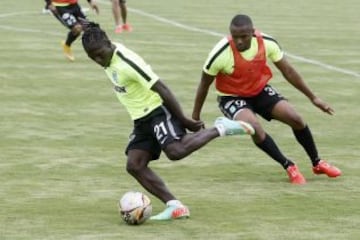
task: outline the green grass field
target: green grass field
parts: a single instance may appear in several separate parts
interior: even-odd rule
[[[191,114],[193,101],[203,63],[213,45],[227,32],[229,21],[239,12],[251,15],[256,27],[276,38],[289,55],[290,60],[317,94],[332,105],[336,112],[335,116],[328,116],[317,109],[301,94],[287,83],[276,70],[272,83],[301,113],[312,129],[321,156],[342,169],[344,175],[335,179],[312,175],[310,162],[286,125],[261,121],[286,155],[297,162],[308,182],[305,186],[293,186],[288,183],[286,174],[279,165],[255,147],[248,137],[236,137],[217,139],[204,148],[179,162],[172,162],[163,157],[151,165],[163,178],[176,196],[190,207],[192,216],[188,221],[148,222],[141,226],[126,226],[117,213],[117,200],[127,190],[144,190],[125,171],[125,157],[123,153],[132,125],[127,113],[117,100],[103,70],[86,56],[79,40],[72,46],[77,61],[70,63],[64,58],[60,45],[68,31],[51,16],[41,13],[43,1],[20,1],[2,0],[0,4],[0,111],[0,240],[21,239],[27,240],[58,239],[94,240],[101,239],[135,239],[178,240],[183,239],[304,240],[325,239],[360,240],[360,169],[359,132],[360,46],[359,0],[332,1],[320,0],[287,1],[283,0],[256,1],[212,0],[154,1],[128,0],[129,20],[134,28],[133,33],[113,34],[113,22],[109,0],[98,0],[101,12],[99,16],[88,11],[88,18],[99,22],[113,40],[122,42],[143,56],[174,92],[187,114]],[[212,91],[204,107],[203,119],[209,127],[219,114]],[[165,206],[149,194],[152,200],[154,213],[162,211]],[[87,1],[80,0],[82,7],[88,7]]]

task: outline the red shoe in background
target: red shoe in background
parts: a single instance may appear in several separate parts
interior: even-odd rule
[[[131,25],[127,23],[122,25],[122,29],[125,31],[131,32],[133,29]]]
[[[293,166],[289,166],[286,170],[289,177],[290,182],[293,184],[302,185],[306,183],[306,181],[302,174],[301,173],[296,165],[291,165]]]
[[[337,177],[341,175],[341,170],[336,167],[331,165],[325,161],[324,160],[320,160],[318,164],[314,167],[313,168],[313,172],[318,175],[321,174],[325,174],[329,177],[333,178]]]

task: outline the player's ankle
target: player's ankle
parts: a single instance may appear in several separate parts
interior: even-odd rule
[[[226,129],[224,125],[220,124],[216,124],[215,127],[218,132],[220,137],[222,137],[226,135]]]
[[[183,205],[179,200],[173,199],[174,200],[170,200],[166,202],[166,206],[183,206]]]

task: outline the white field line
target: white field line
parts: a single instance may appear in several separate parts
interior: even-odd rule
[[[40,30],[35,29],[23,28],[19,28],[8,26],[6,26],[0,25],[0,29],[9,30],[17,32],[23,32],[34,33],[38,33],[50,35],[55,36],[64,36],[65,33],[61,34],[61,33],[48,32]]]
[[[199,28],[186,25],[161,17],[157,15],[151,14],[138,9],[128,8],[129,12],[132,12],[142,16],[145,16],[170,25],[189,31],[196,32],[219,37],[223,36],[226,34],[216,32],[209,30]],[[315,65],[332,71],[341,73],[359,78],[360,78],[360,73],[346,69],[327,64],[319,61],[307,58],[293,54],[287,52],[286,55],[291,58],[307,63]],[[11,30],[16,31],[38,33],[45,33],[44,31],[31,29],[13,28],[14,27],[4,26],[0,25],[0,29]],[[15,12],[11,13],[0,14],[0,18],[9,17],[19,15],[28,14],[32,14],[35,12]],[[109,1],[99,0],[99,3],[107,5],[110,5]],[[46,32],[46,34],[59,36],[61,34]]]
[[[31,11],[32,12],[28,11],[25,11],[21,12],[16,12],[6,13],[0,14],[0,18],[4,18],[9,17],[20,15],[28,15],[35,14],[35,12]],[[39,12],[40,14],[40,11]]]
[[[322,62],[306,58],[301,56],[295,55],[288,53],[285,54],[291,58],[304,62],[316,65],[333,71],[342,73],[356,77],[360,77],[360,73],[355,72],[350,70],[345,69],[330,65],[323,63]]]

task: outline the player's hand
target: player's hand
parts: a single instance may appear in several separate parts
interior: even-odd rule
[[[202,123],[202,125],[200,129],[198,130],[202,129],[205,129],[205,126],[204,121],[203,123],[200,119],[200,115],[198,114],[193,113],[192,115],[192,119],[195,121],[201,121]]]
[[[51,3],[48,5],[48,9],[54,14],[57,14],[57,10],[55,6]]]
[[[96,13],[98,15],[100,11],[98,6],[97,5],[94,0],[92,0],[91,2],[90,0],[90,5],[91,7]]]
[[[328,115],[333,115],[335,112],[328,104],[321,99],[317,97],[312,100],[312,103],[319,108],[324,112],[330,114]]]
[[[202,121],[198,120],[189,119],[187,118],[183,123],[186,128],[187,129],[193,132],[199,131],[200,129],[204,128],[204,123]]]

